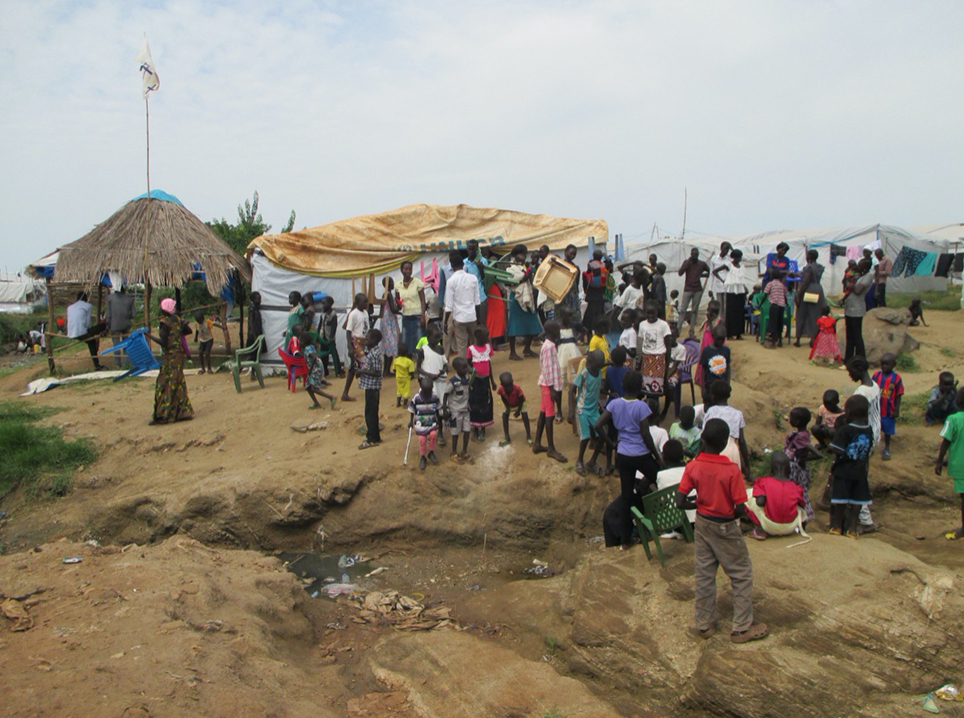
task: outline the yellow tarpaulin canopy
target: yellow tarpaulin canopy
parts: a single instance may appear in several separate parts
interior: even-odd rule
[[[440,205],[416,204],[376,214],[355,217],[312,228],[281,234],[268,234],[255,238],[248,246],[249,253],[258,248],[273,264],[302,273],[341,277],[349,277],[394,270],[406,259],[413,259],[424,253],[438,253],[464,247],[467,240],[475,239],[482,245],[508,248],[521,242],[533,250],[544,244],[556,251],[570,244],[585,247],[590,236],[599,244],[608,241],[608,226],[604,220],[571,219],[492,208],[478,208],[465,205]]]

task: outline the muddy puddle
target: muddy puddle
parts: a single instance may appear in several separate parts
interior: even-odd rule
[[[301,581],[306,591],[314,598],[323,597],[331,598],[365,589],[366,580],[370,579],[384,571],[384,567],[379,567],[370,559],[364,556],[355,554],[337,554],[325,555],[313,553],[283,552],[277,555],[284,563],[287,570],[295,574]]]

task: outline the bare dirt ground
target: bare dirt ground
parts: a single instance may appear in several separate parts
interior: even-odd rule
[[[707,642],[692,636],[692,546],[670,541],[665,570],[641,551],[605,550],[598,541],[603,508],[618,492],[618,477],[580,477],[571,469],[578,442],[566,426],[556,441],[571,463],[559,465],[527,451],[521,423],[511,422],[514,444],[498,448],[499,426],[484,445],[472,443],[473,464],[402,467],[407,417],[393,402],[393,381],[383,391],[384,445],[361,452],[362,402],[311,412],[305,392],[286,392],[284,378],[270,378],[264,391],[246,381],[240,396],[227,373],[188,377],[195,421],[150,428],[153,383],[142,379],[63,386],[33,397],[16,398],[41,364],[0,377],[0,398],[64,408],[46,421],[64,427],[68,435],[93,437],[101,459],[77,473],[71,495],[48,503],[29,502],[16,493],[4,499],[0,590],[16,619],[0,618],[0,716],[148,716],[219,715],[326,716],[885,716],[921,714],[913,699],[949,679],[963,680],[962,547],[941,537],[959,521],[959,503],[949,480],[932,474],[939,430],[906,420],[899,425],[891,462],[871,464],[879,533],[854,541],[823,535],[824,512],[811,527],[813,542],[789,549],[792,539],[752,543],[757,615],[773,629],[770,639],[739,648],[728,642],[729,590],[721,577],[721,633]],[[788,410],[797,404],[816,409],[824,389],[853,392],[846,372],[807,364],[807,347],[770,350],[747,340],[733,343],[735,404],[747,414],[750,449],[781,448]],[[274,553],[366,554],[388,570],[357,581],[365,591],[401,591],[429,612],[443,610],[453,619],[419,631],[365,611],[357,600],[311,598]],[[964,373],[964,342],[959,313],[930,312],[931,327],[910,330],[923,345],[915,355],[920,372],[902,374],[908,395],[929,390],[941,369]],[[511,363],[496,359],[496,371],[510,369],[530,396],[536,396],[537,360]],[[535,558],[546,561],[557,575],[539,580],[521,573]],[[291,424],[326,421],[324,430],[298,433]],[[945,715],[964,715],[956,704],[941,703]],[[812,495],[818,498],[825,478],[816,475]]]

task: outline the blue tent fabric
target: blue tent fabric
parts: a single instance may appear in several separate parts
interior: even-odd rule
[[[172,202],[182,206],[184,205],[177,197],[162,190],[151,189],[150,194],[151,199],[155,199]],[[134,200],[147,198],[148,194],[146,192],[131,199]]]

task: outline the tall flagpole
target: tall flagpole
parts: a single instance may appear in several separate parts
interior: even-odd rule
[[[148,247],[150,234],[151,216],[150,156],[150,131],[149,108],[149,95],[145,93],[146,143],[146,169],[147,191],[147,221],[144,240],[144,261],[143,265],[145,290],[144,313],[144,322],[148,332],[150,331],[150,306],[151,290],[148,275]]]

